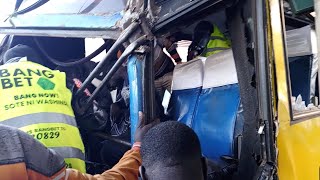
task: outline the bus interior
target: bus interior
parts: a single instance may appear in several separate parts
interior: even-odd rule
[[[260,114],[261,108],[261,91],[267,91],[267,106],[271,107],[273,96],[270,85],[266,85],[262,83],[274,78],[271,72],[266,72],[265,77],[261,76],[258,58],[260,58],[257,48],[264,47],[262,40],[266,40],[268,34],[260,35],[256,33],[259,26],[257,22],[258,16],[257,4],[253,1],[227,1],[217,0],[213,1],[165,0],[156,0],[148,9],[159,14],[150,17],[156,19],[150,29],[156,40],[175,36],[175,43],[182,59],[186,61],[188,45],[184,46],[183,42],[192,42],[194,27],[201,21],[208,21],[217,26],[220,30],[231,42],[232,48],[206,58],[198,57],[192,60],[176,65],[173,72],[170,100],[166,99],[166,105],[162,108],[163,97],[155,97],[156,114],[165,120],[175,120],[186,124],[194,130],[199,137],[203,154],[208,160],[208,179],[232,179],[238,176],[246,179],[254,176],[266,157],[265,148],[273,149],[271,160],[276,163],[276,148],[274,144],[276,124],[270,124],[269,142],[261,146],[261,141],[267,141],[259,131],[261,120]],[[101,88],[91,105],[83,105],[88,98],[85,94],[73,99],[74,110],[86,150],[87,172],[93,174],[100,173],[114,165],[131,146],[130,119],[130,110],[128,102],[121,106],[115,119],[110,115],[112,110],[111,104],[115,104],[127,78],[122,75],[120,71],[128,73],[126,60],[107,83],[103,80],[116,63],[119,57],[116,51],[109,55],[109,51],[116,42],[118,35],[114,35],[113,38],[97,37],[93,35],[86,37],[75,37],[66,33],[55,37],[54,33],[49,35],[26,32],[13,31],[3,38],[0,46],[1,60],[5,51],[19,44],[29,45],[42,57],[44,66],[66,72],[68,88],[75,94],[79,90],[74,79],[84,83],[100,62],[105,62],[101,72],[86,86],[87,90],[92,93],[95,89]],[[296,41],[308,39],[302,35],[310,32],[308,44],[312,41],[311,35],[314,28],[314,17],[308,13],[295,14],[291,9],[289,2],[283,1],[284,13],[287,35],[287,47],[290,72],[292,98],[294,103],[293,114],[299,116],[301,111],[314,110],[318,107],[319,90],[317,85],[317,63],[311,47],[303,46],[310,49],[298,49]],[[116,135],[112,134],[114,121],[123,122],[121,132]],[[124,51],[132,41],[128,39],[123,44]],[[40,31],[46,32],[46,28],[34,28]],[[133,54],[143,55],[138,49]],[[305,107],[298,105],[302,101],[306,103]],[[10,27],[0,33],[10,32]],[[121,1],[123,9],[127,2]],[[138,4],[143,1],[128,1]],[[275,117],[270,108],[270,117]],[[265,19],[263,25],[265,28],[267,23]],[[298,95],[302,100],[298,102]]]

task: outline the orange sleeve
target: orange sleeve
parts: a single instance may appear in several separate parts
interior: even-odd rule
[[[133,180],[138,179],[138,170],[141,163],[140,151],[138,150],[128,150],[116,165],[112,168],[108,170],[101,174],[95,175],[93,176],[88,174],[84,174],[76,170],[72,169],[68,169],[67,172],[68,180],[121,180],[119,179],[128,180]]]

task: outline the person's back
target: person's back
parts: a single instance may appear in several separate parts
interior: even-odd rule
[[[65,164],[62,158],[53,151],[43,147],[43,145],[38,142],[25,133],[14,128],[8,126],[0,125],[0,142],[1,146],[0,151],[0,172],[2,180],[39,179],[45,180],[54,179],[59,180],[66,175],[65,170]]]
[[[58,71],[54,71],[39,64],[27,61],[21,61],[19,62],[13,62],[0,66],[0,112],[0,124],[16,127],[31,135],[48,147],[52,149],[65,158],[68,167],[75,168],[85,173],[84,150],[84,146],[76,123],[71,105],[71,92],[67,89],[65,73]],[[25,57],[15,54],[18,58]]]
[[[138,179],[139,170],[138,170],[141,165],[140,149],[141,139],[149,129],[155,125],[158,121],[153,121],[153,123],[146,125],[144,123],[145,121],[143,113],[139,113],[139,122],[135,134],[135,142],[130,150],[128,150],[114,167],[100,174],[92,175],[79,172],[78,170],[67,168],[63,159],[59,154],[45,146],[28,134],[16,128],[0,124],[0,141],[1,145],[0,152],[0,170],[1,180],[6,180],[27,179],[32,180],[36,179],[47,180],[115,180],[122,179],[131,180]]]
[[[74,169],[66,169],[66,165],[63,158],[53,150],[47,148],[41,143],[24,132],[16,128],[0,124],[0,141],[1,145],[0,152],[0,174],[1,180],[26,180],[24,179],[33,180],[108,180],[127,179],[129,180],[138,179],[138,168],[141,164],[139,149],[134,147],[126,152],[119,162],[112,168],[101,174],[93,175],[82,173]]]
[[[206,163],[202,157],[199,139],[193,130],[184,124],[174,121],[168,121],[155,126],[149,130],[144,137],[141,144],[141,151],[142,165],[140,169],[140,173],[143,179],[152,180],[166,180],[170,179],[179,180],[202,180],[206,179]]]

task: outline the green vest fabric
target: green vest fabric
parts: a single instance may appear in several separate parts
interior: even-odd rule
[[[209,57],[209,56],[217,53],[230,48],[231,46],[230,40],[227,39],[215,24],[214,26],[214,30],[210,37],[210,39],[208,43],[207,44],[206,48],[201,55],[205,57]]]
[[[68,167],[76,169],[85,173],[85,155],[84,147],[71,105],[71,101],[72,95],[70,91],[66,86],[66,77],[65,73],[47,68],[41,65],[31,62],[26,61],[7,64],[0,66],[0,123],[6,125],[18,128],[23,131],[31,135],[47,147],[54,150],[64,158]]]

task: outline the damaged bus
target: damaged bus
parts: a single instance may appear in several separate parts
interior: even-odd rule
[[[73,92],[73,106],[86,151],[87,173],[99,173],[113,166],[131,145],[131,138],[137,126],[139,111],[143,111],[148,121],[158,117],[162,120],[175,120],[186,124],[196,132],[200,140],[203,153],[208,162],[208,179],[306,179],[319,180],[320,148],[317,138],[320,132],[319,81],[318,75],[319,67],[317,41],[320,42],[316,32],[320,22],[315,12],[320,8],[311,0],[300,1],[296,0],[98,0],[61,1],[57,0],[17,0],[8,2],[0,1],[0,32],[2,40],[0,47],[0,58],[3,64],[3,55],[9,49],[19,44],[23,44],[33,48],[42,58],[46,67],[66,72],[68,88]],[[195,27],[202,21],[211,23],[221,34],[214,34],[214,39],[227,42],[227,46],[218,46],[213,49],[216,53],[206,55],[196,54],[190,59],[190,49],[211,49],[195,39]],[[165,92],[156,91],[155,80],[169,73],[169,85]],[[182,60],[177,63],[173,61],[172,48],[176,50]],[[161,53],[165,50],[170,54],[164,58]],[[214,40],[212,34],[208,41]]]

